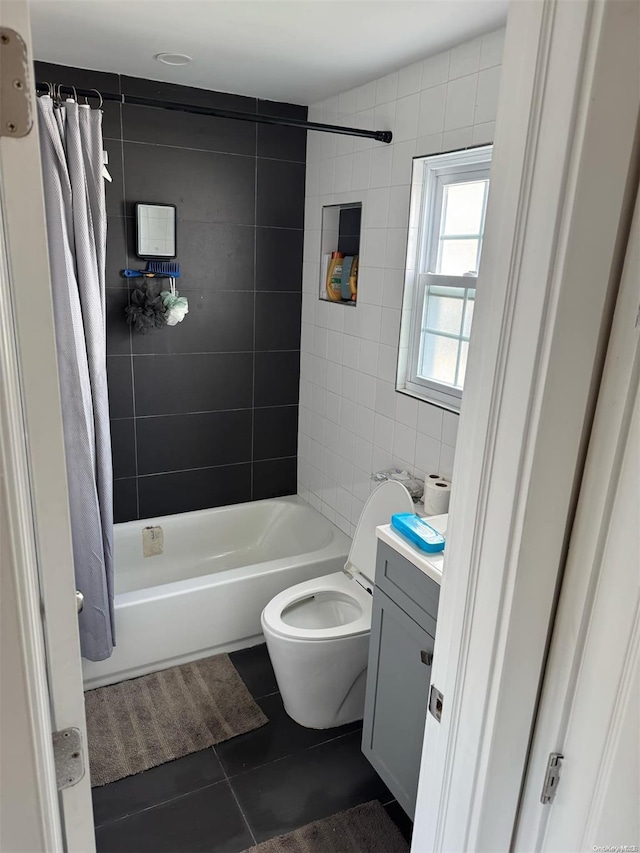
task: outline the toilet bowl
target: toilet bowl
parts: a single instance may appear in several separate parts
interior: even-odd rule
[[[371,617],[372,594],[375,581],[376,543],[375,527],[388,523],[393,512],[414,512],[414,505],[406,488],[398,482],[389,481],[380,485],[369,497],[360,516],[347,562],[343,570],[292,586],[274,597],[262,612],[261,624],[285,708],[290,717],[303,726],[318,729],[331,728],[361,719],[363,715]]]

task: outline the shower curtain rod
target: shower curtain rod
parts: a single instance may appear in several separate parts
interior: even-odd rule
[[[139,106],[231,119],[289,127],[368,138],[389,144],[392,140],[392,131],[369,130],[314,122],[297,119],[227,110],[216,108],[121,94],[99,92],[93,89],[83,89],[55,84],[54,89],[55,93],[61,93],[88,98],[98,96],[103,101],[112,101]],[[52,84],[38,81],[35,88],[39,94],[51,93]]]

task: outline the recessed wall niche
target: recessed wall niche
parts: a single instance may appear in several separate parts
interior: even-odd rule
[[[362,202],[324,206],[322,210],[321,253],[319,296],[321,300],[354,307],[357,303],[357,295],[362,209]]]

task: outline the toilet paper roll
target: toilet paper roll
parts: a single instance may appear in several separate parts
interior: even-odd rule
[[[448,512],[451,489],[451,483],[436,475],[429,475],[425,478],[424,505],[426,515],[440,515]]]

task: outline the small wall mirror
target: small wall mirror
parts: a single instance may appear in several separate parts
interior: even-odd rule
[[[141,258],[176,258],[176,207],[173,205],[137,203],[136,208],[137,236],[136,255]]]

